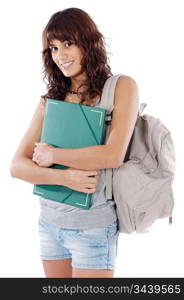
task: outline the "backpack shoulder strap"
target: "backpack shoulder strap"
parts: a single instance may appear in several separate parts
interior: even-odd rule
[[[104,85],[100,102],[100,107],[106,109],[111,113],[114,107],[114,100],[115,88],[117,80],[120,76],[125,76],[122,74],[117,74],[112,76],[107,79]]]
[[[117,80],[120,76],[123,76],[123,74],[118,74],[113,76],[112,76],[107,79],[104,85],[101,98],[100,105],[101,108],[107,109],[111,116],[111,113],[114,107],[114,97]],[[106,199],[112,199],[112,168],[110,168],[105,170],[106,172],[106,180],[105,178],[106,184]],[[106,143],[109,133],[110,126],[108,124],[107,129],[105,143]]]

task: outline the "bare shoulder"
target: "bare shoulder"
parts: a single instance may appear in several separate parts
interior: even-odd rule
[[[128,84],[132,84],[136,85],[136,83],[135,79],[132,78],[132,77],[125,75],[123,75],[119,77],[117,81],[118,82],[125,84],[127,83]]]
[[[138,100],[138,87],[136,81],[132,77],[128,76],[120,76],[117,81],[115,92],[115,102],[116,104],[121,97],[118,96],[128,96],[132,95],[134,99],[134,101]]]
[[[139,94],[138,87],[136,81],[132,77],[128,76],[120,76],[117,81],[115,90],[114,99],[114,110],[112,111],[116,111],[117,109],[121,112],[123,108],[126,109],[126,107],[135,106],[135,108],[137,108],[139,104]]]

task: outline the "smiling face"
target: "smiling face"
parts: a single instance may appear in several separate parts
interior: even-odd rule
[[[66,77],[73,77],[78,75],[81,74],[82,70],[81,61],[83,56],[81,51],[79,47],[73,42],[72,41],[68,41],[60,42],[59,40],[55,39],[49,44],[49,46],[53,61],[55,62],[58,67]]]

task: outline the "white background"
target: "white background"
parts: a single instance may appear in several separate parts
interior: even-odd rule
[[[170,130],[175,146],[177,159],[175,180],[173,186],[175,201],[172,226],[168,226],[168,219],[159,220],[154,225],[149,233],[128,235],[120,233],[115,273],[115,277],[184,277],[183,245],[184,221],[183,176],[184,172],[183,145],[183,124],[184,120],[183,113],[184,91],[183,87],[184,71],[184,47],[183,40],[184,16],[183,0],[139,0],[91,1],[87,0],[71,1],[24,1],[18,0],[1,2],[0,13],[0,36],[1,42],[0,53],[1,65],[0,72],[1,80],[1,109],[0,126],[1,130],[0,165],[1,169],[0,176],[1,187],[0,200],[0,277],[40,277],[44,276],[41,262],[39,256],[39,240],[37,230],[37,222],[39,215],[39,206],[38,197],[32,194],[32,184],[10,177],[9,167],[13,156],[23,135],[29,124],[40,97],[45,91],[45,85],[42,80],[41,67],[41,34],[51,15],[60,10],[70,7],[78,7],[89,13],[106,39],[108,46],[107,50],[112,53],[109,58],[113,74],[123,73],[133,77],[136,81],[139,88],[140,102],[147,102],[147,106],[144,112],[159,117]]]

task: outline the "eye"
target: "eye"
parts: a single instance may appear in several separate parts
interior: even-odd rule
[[[71,41],[67,41],[64,43],[65,45],[68,44],[69,46],[69,47],[74,43]]]
[[[71,41],[65,41],[64,44],[67,48],[71,47],[72,43],[73,44],[75,43]],[[49,47],[52,53],[53,52],[54,52],[58,50],[58,48],[54,46],[49,46]]]
[[[51,46],[49,47],[51,51],[52,53],[54,49],[57,49],[57,47],[53,47]]]

